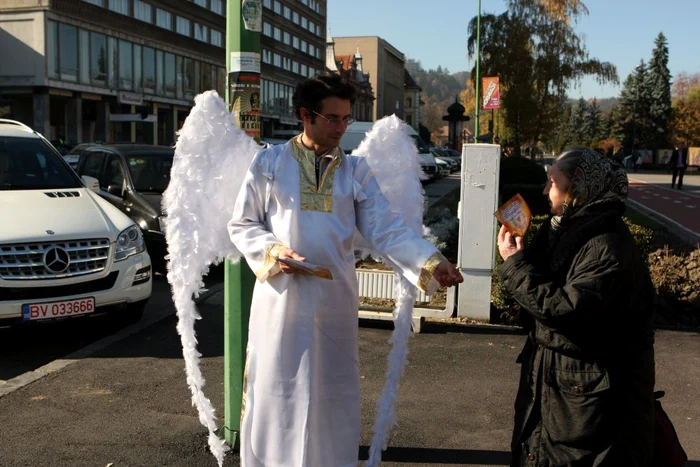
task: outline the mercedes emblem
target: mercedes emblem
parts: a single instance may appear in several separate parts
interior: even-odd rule
[[[70,263],[70,258],[68,252],[63,248],[56,246],[51,246],[45,253],[43,259],[45,267],[48,272],[57,274],[66,271]]]

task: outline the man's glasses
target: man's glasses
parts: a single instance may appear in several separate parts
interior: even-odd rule
[[[337,126],[341,124],[346,125],[346,126],[351,124],[355,121],[353,118],[349,117],[342,118],[336,117],[329,118],[322,115],[312,110],[311,112],[327,121],[329,125]]]

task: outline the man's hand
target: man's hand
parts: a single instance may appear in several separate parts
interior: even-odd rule
[[[288,258],[296,260],[302,262],[306,262],[306,258],[298,254],[294,250],[287,248],[280,251],[279,258]],[[281,271],[286,274],[291,274],[298,273],[308,275],[308,272],[301,270],[289,265],[279,261],[278,262]]]
[[[442,287],[450,287],[463,282],[463,278],[459,270],[447,260],[443,260],[436,268],[433,273],[433,276]]]
[[[524,248],[523,242],[523,238],[518,236],[513,236],[502,224],[498,236],[498,244],[499,252],[504,261],[511,256]]]

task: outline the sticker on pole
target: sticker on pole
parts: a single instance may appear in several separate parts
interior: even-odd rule
[[[230,52],[230,59],[229,72],[232,73],[240,72],[249,73],[260,73],[261,68],[261,63],[260,54],[252,52]]]
[[[261,32],[262,28],[262,0],[243,0],[241,9],[244,26],[245,29],[252,32]]]
[[[516,194],[495,212],[494,214],[512,235],[523,237],[529,226],[532,217],[531,212],[527,204],[520,194]]]
[[[260,116],[261,112],[260,105],[260,73],[241,73],[229,73],[229,97],[231,104],[230,110],[234,115],[235,122],[249,136],[259,141],[260,135]]]

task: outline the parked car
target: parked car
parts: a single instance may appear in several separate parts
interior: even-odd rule
[[[45,138],[24,124],[10,120],[0,120],[0,217],[3,221],[0,230],[0,326],[22,322],[61,319],[112,312],[129,321],[136,321],[141,317],[152,290],[151,262],[139,227],[130,219],[99,196],[97,180],[89,176],[79,177]]]
[[[435,157],[437,163],[439,164],[441,172],[443,172],[443,175],[447,175],[458,170],[458,163],[450,157],[444,155],[436,149],[431,149],[431,151]]]
[[[140,226],[153,264],[154,272],[166,273],[166,260],[167,249],[164,228],[164,213],[161,206],[162,195],[169,183],[174,151],[172,147],[135,144],[95,144],[82,148],[77,168],[77,174],[93,177],[99,181],[98,194],[129,217]]]

